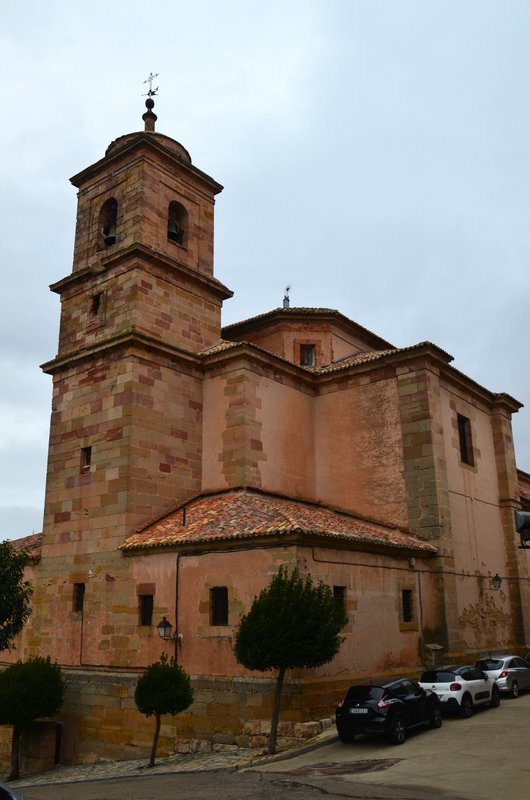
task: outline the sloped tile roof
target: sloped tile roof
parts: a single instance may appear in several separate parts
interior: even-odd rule
[[[530,502],[530,487],[525,486],[520,483],[519,485],[519,489],[521,500],[523,500],[527,502]]]
[[[312,371],[313,373],[322,374],[326,374],[332,372],[339,371],[353,365],[374,362],[391,354],[402,352],[402,349],[395,348],[379,351],[366,351],[347,356],[333,363]]]
[[[400,529],[387,527],[315,504],[300,502],[277,496],[242,490],[195,498],[161,519],[129,537],[120,548],[125,551],[191,544],[239,540],[246,541],[268,537],[295,534],[321,537],[354,545],[356,549],[374,547],[413,551],[427,556],[436,554],[436,547],[418,539]]]
[[[326,317],[334,319],[367,335],[372,341],[376,342],[383,347],[394,347],[391,343],[371,331],[360,324],[350,319],[336,309],[321,307],[279,307],[250,318],[223,326],[223,333],[230,333],[235,330],[258,324],[259,325],[277,319],[287,319],[291,317],[295,319],[300,316],[318,318]]]
[[[17,550],[26,550],[31,559],[38,559],[41,555],[42,541],[43,533],[37,533],[39,534],[34,534],[15,540],[11,541],[12,546]]]
[[[208,347],[198,354],[203,358],[222,352],[234,351],[240,348],[250,348],[256,351],[265,353],[308,372],[313,375],[324,375],[341,371],[353,366],[375,362],[396,354],[403,354],[412,353],[417,350],[424,347],[432,348],[444,357],[448,362],[452,360],[452,356],[430,342],[426,341],[400,348],[393,348],[381,350],[369,350],[355,353],[344,357],[330,364],[325,365],[319,368],[307,367],[277,354],[254,343],[243,340],[234,342],[222,339],[217,343]]]

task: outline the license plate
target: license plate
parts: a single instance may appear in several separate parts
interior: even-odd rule
[[[368,709],[364,708],[350,708],[349,710],[350,714],[366,714],[368,713]]]

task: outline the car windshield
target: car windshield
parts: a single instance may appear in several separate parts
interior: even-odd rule
[[[502,669],[503,665],[503,661],[499,659],[484,659],[480,660],[476,663],[476,667],[481,670],[495,670]]]
[[[354,686],[349,689],[346,699],[347,703],[355,702],[378,701],[383,697],[385,690],[380,687],[368,685],[360,685],[358,686]]]
[[[453,672],[432,670],[426,672],[421,676],[420,683],[452,683],[455,679],[455,675]]]

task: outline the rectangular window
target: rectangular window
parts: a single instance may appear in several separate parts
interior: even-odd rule
[[[471,427],[471,423],[469,419],[463,415],[457,414],[457,419],[460,453],[460,458],[463,463],[473,466],[474,464],[473,447]]]
[[[408,589],[402,589],[402,623],[410,623],[414,621],[413,591],[414,590]]]
[[[308,367],[315,367],[316,363],[316,349],[314,344],[300,344],[300,365]]]
[[[85,583],[73,583],[73,612],[81,612],[83,611],[85,591]]]
[[[345,610],[346,596],[346,586],[333,586],[333,593],[335,601],[343,610]]]
[[[81,448],[81,461],[80,468],[82,473],[90,471],[92,460],[92,446],[88,446]]]
[[[154,598],[152,594],[147,595],[138,595],[139,609],[139,625],[144,626],[152,626]]]
[[[228,626],[228,591],[227,587],[212,587],[210,590],[210,624],[214,626]]]

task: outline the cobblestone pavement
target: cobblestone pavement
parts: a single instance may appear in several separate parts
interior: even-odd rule
[[[273,756],[266,755],[263,750],[241,749],[224,751],[215,753],[181,754],[163,758],[157,758],[155,766],[150,769],[147,765],[147,758],[123,761],[106,761],[92,765],[59,766],[40,774],[28,776],[9,783],[11,788],[56,784],[105,779],[180,772],[194,772],[244,768],[258,763],[264,764],[274,760],[282,760],[328,743],[331,739],[336,738],[335,729],[327,729],[317,736],[288,751],[283,751]]]

